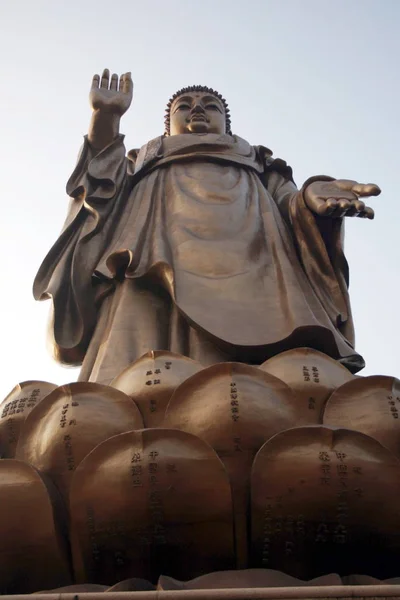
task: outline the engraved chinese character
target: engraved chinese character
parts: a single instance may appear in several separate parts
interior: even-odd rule
[[[345,526],[340,524],[338,525],[337,525],[334,531],[333,541],[337,543],[342,544],[346,542],[346,537],[347,531]]]
[[[320,523],[318,526],[317,530],[317,534],[315,540],[317,542],[321,543],[325,543],[328,539],[329,531],[327,525],[324,523]]]
[[[328,452],[324,451],[320,452],[319,453],[319,459],[322,461],[329,462],[330,460],[330,458]]]
[[[295,547],[295,545],[294,543],[290,541],[286,541],[285,544],[285,554],[288,556],[292,555]]]
[[[340,460],[340,462],[343,462],[345,459],[347,455],[345,453],[341,452],[336,451],[338,452],[335,453],[338,460]]]

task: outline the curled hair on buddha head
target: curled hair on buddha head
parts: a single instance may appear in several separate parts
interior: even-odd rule
[[[172,97],[169,100],[166,108],[164,120],[165,126],[165,135],[168,136],[170,135],[170,112],[172,104],[176,98],[186,93],[197,92],[201,92],[208,93],[214,96],[219,99],[222,103],[224,107],[225,111],[226,133],[232,136],[231,127],[230,111],[226,101],[219,92],[213,89],[206,86],[198,85],[191,85],[183,88],[174,93]]]

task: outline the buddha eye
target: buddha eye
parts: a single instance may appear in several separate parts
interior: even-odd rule
[[[186,110],[190,109],[190,106],[186,103],[181,103],[183,104],[179,104],[176,108],[176,110]]]
[[[218,110],[219,112],[219,108],[218,105],[214,104],[207,104],[206,107],[206,109],[211,110]]]

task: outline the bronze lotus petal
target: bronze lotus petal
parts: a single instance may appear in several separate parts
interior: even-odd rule
[[[222,571],[210,573],[196,578],[190,581],[180,581],[167,576],[160,576],[157,587],[160,590],[180,590],[203,589],[255,588],[268,587],[290,587],[342,585],[341,578],[336,574],[328,574],[308,581],[304,581],[286,574],[282,572],[270,569],[245,569],[247,570]]]
[[[195,577],[216,567],[224,569],[234,567],[233,524],[230,484],[224,466],[210,446],[200,439],[185,432],[166,429],[151,429],[130,432],[116,436],[97,446],[79,465],[72,480],[70,499],[72,553],[77,580],[99,583],[117,582],[134,576],[156,582],[162,569],[175,577]]]
[[[151,583],[147,580],[139,578],[130,578],[117,583],[106,591],[111,592],[115,592],[138,591],[148,591],[155,590],[156,586]]]
[[[5,459],[0,462],[0,594],[32,593],[41,588],[57,587],[71,583],[70,573],[65,544],[57,524],[62,519],[57,512],[56,500],[40,475],[33,467],[19,460]]]
[[[360,431],[375,438],[399,457],[400,453],[400,380],[387,376],[372,376],[363,378],[357,378],[345,384],[335,391],[329,400],[325,408],[323,419],[324,424],[335,426],[341,426]]]
[[[396,577],[383,580],[372,577],[368,575],[362,575],[356,574],[354,575],[350,575],[342,577],[343,584],[346,585],[400,585],[400,578]]]
[[[27,418],[21,431],[16,454],[17,458],[33,464],[40,472],[49,476],[67,501],[70,481],[74,471],[84,457],[101,442],[117,434],[134,429],[139,429],[143,426],[141,416],[135,403],[123,393],[108,386],[94,383],[79,382],[58,387],[45,398]]]
[[[26,381],[17,384],[0,405],[0,457],[5,458],[14,458],[21,428],[27,416],[40,401],[47,395],[54,390],[57,386],[51,383],[42,381]]]
[[[167,405],[175,389],[189,377],[203,369],[201,364],[187,357],[167,351],[156,350],[148,352],[128,367],[111,382],[111,386],[124,392],[135,400],[143,416],[144,424],[146,428],[161,426]]]
[[[323,407],[333,391],[344,383],[354,379],[353,375],[342,365],[322,352],[309,348],[294,348],[270,358],[259,367],[261,369],[279,378],[288,384],[295,392],[298,400],[309,409],[309,423],[321,423]]]
[[[71,594],[84,593],[102,593],[109,590],[107,586],[95,584],[86,583],[84,584],[75,584],[54,589],[50,590],[43,590],[35,593],[39,594],[56,594],[67,593]]]
[[[383,581],[379,579],[372,577],[368,575],[356,574],[351,575],[343,576],[342,581],[344,585],[379,585],[383,583]]]
[[[308,410],[298,403],[289,387],[279,379],[254,367],[240,363],[220,363],[205,369],[194,375],[179,386],[172,397],[167,409],[164,426],[184,430],[201,438],[211,445],[224,463],[229,474],[233,492],[237,562],[239,568],[247,567],[247,510],[249,499],[249,480],[252,462],[256,453],[265,441],[277,433],[304,421],[308,414]]]
[[[306,579],[333,571],[343,575],[353,572],[365,572],[375,577],[386,578],[397,574],[400,554],[400,539],[398,533],[400,521],[400,461],[377,441],[359,432],[320,426],[294,428],[278,434],[264,445],[257,455],[252,469],[251,504],[253,565],[281,570],[294,576]]]

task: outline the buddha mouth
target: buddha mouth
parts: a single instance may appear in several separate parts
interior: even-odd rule
[[[191,117],[190,121],[199,121],[208,122],[207,118],[203,115],[195,115]]]

